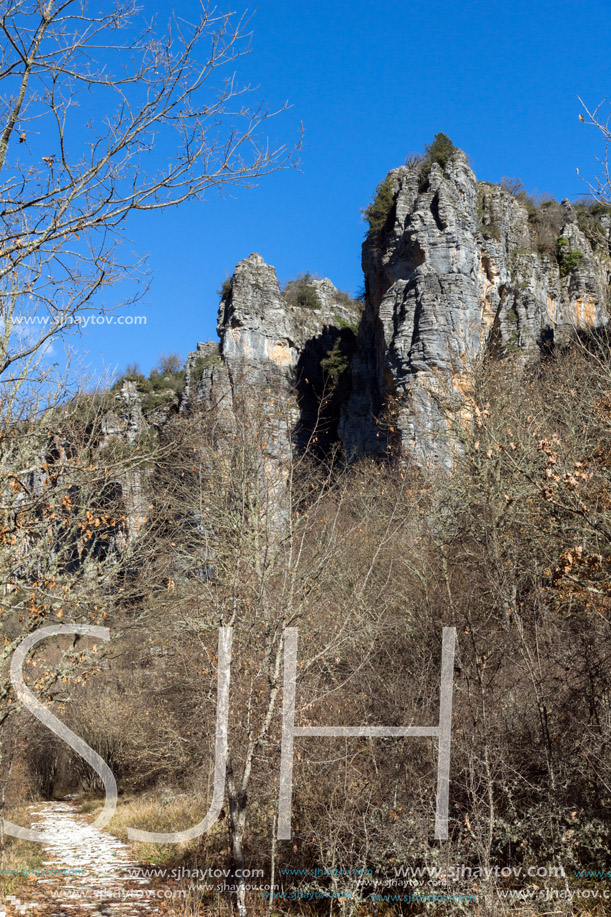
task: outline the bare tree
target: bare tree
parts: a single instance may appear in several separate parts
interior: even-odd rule
[[[91,394],[48,409],[37,422],[26,416],[18,419],[0,409],[0,630],[3,639],[0,649],[0,761],[5,776],[11,761],[4,756],[5,727],[22,708],[17,704],[9,676],[9,664],[16,647],[31,633],[48,624],[105,624],[111,604],[110,597],[121,563],[128,560],[126,503],[120,481],[127,469],[136,470],[143,465],[143,451],[123,445],[123,450],[105,444],[105,415],[115,396]],[[80,662],[74,654],[63,659],[59,648],[75,650],[78,641],[68,641],[68,645],[45,647],[27,661],[26,672],[41,697],[48,699],[51,686],[71,675]]]
[[[220,410],[177,418],[169,436],[173,447],[157,470],[155,508],[139,542],[141,586],[135,588],[145,597],[142,622],[164,620],[175,632],[166,641],[184,654],[195,640],[201,644],[199,664],[190,656],[191,685],[187,691],[215,734],[215,651],[218,625],[233,627],[233,665],[227,770],[227,820],[232,864],[236,869],[238,913],[247,912],[247,889],[240,874],[252,853],[254,825],[269,827],[276,803],[279,742],[278,716],[282,687],[284,630],[299,626],[300,714],[325,722],[332,696],[339,695],[337,719],[346,723],[355,712],[345,700],[346,686],[371,653],[393,597],[381,560],[405,522],[405,505],[400,501],[372,521],[366,491],[372,499],[380,481],[374,473],[361,476],[359,489],[352,487],[348,470],[337,465],[323,466],[284,447],[294,409],[292,399],[274,391],[274,412],[265,396],[243,380],[233,388],[233,416]],[[187,719],[183,734],[194,727]]]
[[[601,167],[601,173],[591,182],[584,178],[590,192],[595,199],[603,203],[611,203],[611,164],[609,158],[609,152],[611,141],[611,111],[606,111],[607,99],[604,100],[592,110],[580,99],[586,116],[580,114],[581,121],[595,127],[601,134],[604,146],[602,156],[596,158]]]
[[[249,49],[245,19],[202,5],[199,20],[192,25],[175,14],[165,31],[143,21],[137,0],[116,0],[102,13],[84,0],[7,0],[0,18],[0,215],[0,374],[23,375],[33,370],[28,360],[90,308],[100,308],[96,296],[104,286],[118,281],[135,266],[126,264],[121,249],[127,217],[133,212],[158,210],[205,195],[208,190],[248,183],[291,162],[294,150],[271,145],[261,132],[272,113],[263,106],[250,107],[231,70],[221,73]]]
[[[161,355],[158,360],[155,371],[160,374],[173,374],[179,372],[184,364],[184,361],[177,352],[172,352]]]
[[[4,573],[0,587],[0,620],[4,642],[0,655],[0,727],[15,709],[6,671],[12,652],[25,635],[49,622],[102,622],[108,604],[109,586],[130,551],[117,549],[125,530],[125,506],[118,481],[124,473],[137,474],[141,452],[105,448],[103,422],[109,396],[76,398],[59,410],[66,393],[67,369],[55,373],[48,354],[52,341],[81,320],[87,309],[104,309],[97,296],[105,286],[141,273],[141,265],[127,263],[122,247],[129,214],[166,208],[228,186],[246,184],[291,162],[293,150],[269,144],[262,132],[272,113],[262,106],[250,107],[232,72],[233,63],[249,49],[245,19],[204,6],[195,24],[174,16],[165,30],[143,20],[136,0],[114,0],[101,12],[83,0],[7,0],[0,13],[0,431],[0,551]],[[56,659],[40,669],[36,686],[46,697],[51,684],[69,669]]]

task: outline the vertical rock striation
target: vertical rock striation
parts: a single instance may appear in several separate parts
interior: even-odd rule
[[[236,410],[243,409],[245,401],[267,416],[271,434],[266,437],[273,460],[286,459],[303,430],[305,437],[314,431],[314,415],[318,416],[325,383],[320,364],[329,354],[337,341],[353,337],[361,306],[338,292],[328,278],[304,281],[315,295],[307,300],[307,306],[292,302],[281,292],[275,270],[258,254],[254,253],[237,265],[220,303],[217,327],[220,344],[202,343],[187,358],[185,391],[180,411],[187,412],[196,407],[217,411],[225,426],[230,425]]]
[[[256,253],[241,261],[223,287],[217,326],[219,341],[200,343],[187,359],[180,411],[187,416],[196,409],[209,415],[219,442],[235,432],[240,411],[258,419],[272,478],[277,478],[278,493],[293,450],[310,449],[324,455],[340,441],[348,457],[385,454],[389,450],[413,459],[418,465],[451,466],[457,442],[457,425],[468,424],[475,366],[484,358],[511,358],[518,373],[525,364],[568,342],[577,330],[601,328],[607,321],[611,271],[611,213],[589,211],[553,201],[537,205],[523,193],[512,194],[507,188],[477,181],[464,153],[456,150],[445,164],[416,162],[388,173],[380,219],[363,244],[362,259],[366,290],[365,307],[337,290],[330,280],[304,276],[281,291],[275,270]],[[106,437],[122,436],[134,444],[147,430],[161,429],[178,404],[178,393],[152,393],[144,415],[135,386],[127,381],[120,392],[121,408],[107,417]],[[134,520],[141,519],[142,487],[136,482],[122,482]]]
[[[610,274],[609,247],[610,218],[600,223],[607,239],[595,247],[580,228],[569,201],[554,205],[553,242],[547,253],[538,243],[538,234],[525,205],[501,187],[478,183],[463,151],[457,151],[444,169],[434,162],[424,184],[419,165],[401,167],[388,174],[395,194],[384,227],[369,234],[363,246],[362,262],[368,296],[352,367],[352,392],[342,412],[340,431],[348,455],[377,454],[392,445],[421,464],[451,464],[454,438],[451,427],[466,416],[475,362],[487,353],[519,354],[522,360],[537,356],[542,349],[565,343],[576,329],[599,327],[606,322]],[[392,419],[382,426],[378,421],[385,409]]]

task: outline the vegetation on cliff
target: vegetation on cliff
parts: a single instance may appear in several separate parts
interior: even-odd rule
[[[153,368],[148,376],[144,375],[137,364],[128,365],[114,384],[112,390],[118,393],[125,382],[132,382],[141,396],[140,403],[143,410],[147,412],[158,407],[168,400],[173,401],[184,392],[185,382],[185,372],[182,359],[175,353],[160,356],[157,365]]]
[[[321,304],[320,299],[312,282],[314,279],[310,272],[299,273],[297,279],[289,280],[286,284],[283,291],[284,299],[289,306],[308,309],[317,310],[321,308]]]
[[[444,170],[452,155],[459,150],[446,134],[440,132],[436,134],[431,144],[425,145],[425,154],[415,154],[408,158],[408,164],[418,170],[421,190],[426,190],[430,173],[433,164],[437,164]],[[387,175],[385,179],[378,184],[372,200],[363,211],[363,217],[368,223],[368,233],[372,235],[381,231],[385,226],[391,213],[395,199],[396,189],[391,176]]]

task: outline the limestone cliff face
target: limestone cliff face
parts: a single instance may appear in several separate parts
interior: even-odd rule
[[[576,329],[598,327],[606,322],[611,268],[609,253],[611,217],[601,219],[606,239],[594,249],[579,227],[570,203],[555,204],[558,236],[549,253],[536,251],[536,230],[523,203],[500,187],[477,182],[464,154],[458,151],[444,169],[434,163],[424,188],[418,166],[398,168],[390,173],[395,201],[383,228],[365,240],[362,259],[368,297],[352,367],[352,393],[342,412],[340,431],[348,455],[377,453],[392,445],[422,464],[452,462],[451,418],[459,419],[466,410],[474,363],[484,354],[517,354],[523,360],[537,356],[542,349],[564,343]],[[375,421],[389,404],[393,409],[393,422],[383,427]]]
[[[115,398],[115,409],[110,411],[104,416],[102,427],[103,439],[101,445],[106,446],[115,436],[125,439],[130,445],[143,433],[149,428],[143,413],[141,399],[134,382],[125,380]]]
[[[133,381],[125,381],[115,397],[115,410],[108,412],[103,419],[102,430],[103,437],[99,447],[104,448],[118,439],[126,442],[131,446],[135,444],[139,438],[149,430],[149,424],[143,413],[141,398]],[[126,535],[129,540],[136,538],[146,521],[148,513],[147,484],[147,473],[140,467],[124,469],[115,482],[119,489],[126,520]]]
[[[259,254],[254,253],[237,265],[220,304],[217,325],[219,344],[209,342],[198,344],[197,350],[188,356],[186,367],[186,384],[180,411],[187,412],[197,406],[216,411],[223,425],[231,425],[235,410],[245,398],[255,401],[259,410],[268,416],[268,424],[274,428],[268,439],[274,458],[284,457],[299,438],[301,427],[308,428],[308,415],[315,412],[312,405],[319,404],[324,383],[320,364],[338,341],[354,335],[350,328],[356,326],[360,306],[341,295],[329,279],[313,279],[307,283],[315,295],[308,305],[292,304],[281,291],[275,271]]]
[[[264,428],[270,466],[280,470],[295,449],[310,447],[323,452],[340,439],[348,456],[381,454],[391,449],[421,464],[451,465],[456,442],[456,425],[469,422],[474,366],[484,357],[511,359],[518,373],[525,363],[567,342],[576,331],[606,324],[611,277],[611,214],[598,214],[595,234],[589,221],[567,201],[539,205],[493,184],[478,182],[463,152],[456,151],[443,169],[434,163],[425,178],[419,163],[389,172],[393,200],[383,226],[368,234],[361,253],[366,285],[365,307],[339,292],[329,279],[301,278],[298,297],[280,289],[275,269],[255,253],[239,263],[224,286],[218,314],[218,342],[200,343],[187,360],[180,411],[187,415],[197,408],[209,413],[220,438],[235,429],[239,412],[257,413]],[[152,423],[159,430],[179,402],[164,400],[143,416],[136,391],[127,383],[121,394],[123,410],[108,417],[108,436],[122,434],[130,442]]]
[[[188,411],[198,404],[208,409],[214,409],[230,425],[237,398],[255,392],[260,399],[266,391],[273,393],[279,398],[288,394],[288,388],[298,359],[297,324],[285,308],[274,268],[266,264],[260,255],[254,254],[237,265],[229,285],[220,303],[217,326],[219,345],[209,342],[198,344],[198,350],[188,356],[186,371],[186,383],[181,410]]]
[[[418,164],[401,167],[388,174],[392,192],[385,222],[367,237],[361,253],[367,293],[364,306],[337,290],[330,280],[305,277],[281,292],[275,270],[256,253],[240,262],[224,286],[218,314],[218,342],[200,343],[186,361],[183,395],[180,373],[123,381],[104,415],[100,448],[126,445],[128,456],[163,440],[170,416],[178,409],[186,418],[201,410],[220,449],[240,430],[239,416],[249,417],[248,435],[259,436],[264,452],[261,479],[267,495],[261,503],[281,527],[287,515],[285,483],[292,453],[306,449],[324,455],[340,441],[347,457],[400,453],[421,466],[451,466],[457,445],[456,426],[469,424],[474,367],[483,357],[512,360],[516,371],[552,348],[566,344],[577,329],[597,328],[607,323],[611,273],[611,213],[600,212],[595,218],[565,201],[538,207],[500,187],[477,181],[464,154],[458,150],[443,169],[434,163],[425,179]],[[115,540],[119,548],[142,532],[151,504],[151,474],[144,459],[119,470],[112,484],[113,499],[121,507],[128,523]]]
[[[266,456],[266,483],[273,490],[271,504],[281,522],[283,485],[293,449],[299,449],[315,435],[323,448],[337,440],[341,389],[325,394],[329,378],[323,367],[325,358],[341,345],[340,352],[352,349],[361,305],[338,291],[329,279],[310,279],[300,282],[309,294],[302,305],[281,292],[275,269],[254,253],[237,265],[220,301],[217,328],[220,341],[198,343],[196,350],[188,355],[181,398],[171,388],[152,391],[144,386],[148,380],[124,381],[115,395],[112,406],[103,417],[100,449],[124,444],[135,449],[141,440],[145,443],[163,440],[167,421],[176,409],[188,418],[194,411],[202,411],[221,448],[225,439],[235,433],[240,413],[248,413],[250,435],[257,435],[257,425]],[[127,520],[127,538],[136,538],[147,518],[150,498],[150,471],[145,463],[137,464],[118,475],[115,486]]]

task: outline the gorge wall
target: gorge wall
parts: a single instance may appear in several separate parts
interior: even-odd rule
[[[230,281],[226,283],[219,309],[217,329],[220,343],[204,342],[187,357],[185,387],[180,410],[187,413],[197,407],[216,411],[225,426],[230,426],[237,410],[246,406],[252,412],[255,408],[267,418],[270,457],[280,459],[292,448],[304,448],[315,441],[322,450],[337,439],[341,404],[331,356],[345,357],[345,372],[354,343],[362,304],[341,293],[328,279],[300,280],[293,296],[281,292],[275,270],[258,254],[254,253],[237,265]]]
[[[393,446],[422,464],[452,460],[452,417],[460,417],[470,393],[474,366],[484,355],[501,357],[515,355],[517,365],[567,342],[577,329],[600,327],[606,323],[611,271],[610,251],[611,215],[602,215],[588,239],[568,201],[551,202],[533,210],[502,187],[477,182],[464,153],[458,150],[443,169],[434,162],[424,188],[418,166],[402,166],[389,174],[393,202],[382,229],[369,235],[362,248],[367,297],[352,368],[352,393],[342,412],[341,435],[347,454],[367,454],[389,445],[388,436],[382,438],[375,420],[391,398],[394,403]]]
[[[505,187],[477,181],[463,151],[455,151],[444,167],[434,161],[424,173],[421,160],[391,171],[384,182],[388,202],[381,225],[371,228],[363,245],[364,302],[356,301],[337,290],[329,279],[302,278],[299,291],[280,290],[275,270],[255,253],[238,264],[231,279],[224,284],[218,316],[218,342],[201,342],[187,360],[184,393],[174,407],[187,414],[198,406],[216,410],[222,426],[230,429],[239,402],[256,398],[271,426],[269,460],[281,462],[289,449],[311,447],[323,451],[339,441],[348,457],[383,454],[389,449],[420,464],[451,465],[455,440],[453,426],[468,420],[474,368],[482,358],[512,359],[517,369],[566,344],[578,330],[602,328],[607,322],[611,279],[611,208],[590,208],[552,201],[536,204],[523,193],[514,194]]]

